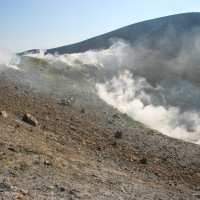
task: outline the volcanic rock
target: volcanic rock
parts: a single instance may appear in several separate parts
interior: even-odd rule
[[[9,115],[5,112],[7,111],[0,111],[0,115],[5,118],[9,117],[7,116]]]
[[[27,113],[25,113],[23,117],[23,121],[33,126],[38,126],[38,122],[31,114]]]
[[[147,164],[147,159],[146,158],[142,158],[140,161],[141,164]]]
[[[120,139],[122,139],[122,132],[118,130],[117,130],[115,134],[115,138]]]
[[[121,118],[118,114],[114,114],[113,117],[115,119],[121,119]]]
[[[46,160],[44,161],[44,165],[52,165],[52,163],[50,161]]]
[[[82,114],[85,114],[85,108],[82,108],[81,111]]]
[[[65,190],[64,186],[63,188],[62,186],[60,189],[61,192],[64,192]]]
[[[60,103],[60,105],[67,106],[67,99],[65,98],[63,98]]]

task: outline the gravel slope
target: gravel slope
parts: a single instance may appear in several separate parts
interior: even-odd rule
[[[200,199],[200,146],[170,138],[138,122],[132,120],[108,105],[96,96],[92,81],[88,82],[83,74],[78,74],[73,71],[57,71],[49,66],[47,71],[44,63],[41,64],[42,68],[35,68],[37,60],[33,60],[26,66],[22,59],[21,70],[7,69],[0,74],[0,110],[7,112],[8,118],[0,117],[0,172],[0,199],[7,199]],[[23,116],[27,111],[39,121],[39,126],[34,127],[22,121]],[[122,138],[114,137],[118,129],[122,134]]]

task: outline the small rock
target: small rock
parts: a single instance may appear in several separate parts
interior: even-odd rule
[[[82,108],[81,111],[82,114],[85,114],[85,108]]]
[[[65,188],[61,187],[60,190],[62,192],[66,191],[65,190]]]
[[[200,198],[200,193],[196,193],[192,195],[196,197],[199,198]]]
[[[109,118],[107,121],[108,121],[108,124],[113,124],[113,120],[112,122]]]
[[[15,200],[29,200],[29,197],[28,196],[24,196],[16,194],[18,195],[15,196]]]
[[[44,118],[47,120],[49,120],[49,117],[47,116]]]
[[[14,89],[18,90],[20,88],[18,86],[14,86]]]
[[[0,193],[4,192],[5,191],[11,191],[11,186],[5,183],[1,182],[0,185]]]
[[[25,113],[23,117],[23,121],[33,126],[37,126],[38,125],[38,121],[30,114],[29,113]]]
[[[51,165],[53,164],[49,161],[45,160],[44,163],[44,165]]]
[[[70,126],[70,129],[74,131],[76,131],[76,128],[74,126]]]
[[[17,152],[13,147],[9,147],[8,150],[13,152]]]
[[[26,90],[23,92],[30,96],[30,93]]]
[[[137,161],[137,157],[136,157],[132,155],[130,160],[131,162],[136,161]]]
[[[20,191],[21,191],[23,195],[26,195],[30,193],[28,191],[24,189],[20,189]]]
[[[147,164],[147,159],[146,158],[142,158],[140,161],[141,164]]]
[[[68,101],[67,100],[66,98],[63,98],[60,103],[60,105],[67,106]]]
[[[121,118],[118,114],[114,114],[113,117],[113,118],[117,119],[121,119]]]
[[[99,145],[97,148],[97,151],[101,151],[101,147]]]
[[[79,191],[75,189],[73,189],[69,191],[69,194],[76,195],[77,195],[78,192],[79,194]]]
[[[7,116],[9,115],[5,112],[7,111],[0,111],[0,115],[5,118],[9,117]]]
[[[117,144],[116,140],[115,142],[114,140],[111,144],[112,146],[116,146]]]
[[[115,138],[120,139],[122,138],[122,132],[118,130],[117,131],[115,134]]]

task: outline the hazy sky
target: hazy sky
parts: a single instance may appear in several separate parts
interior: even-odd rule
[[[37,48],[43,49],[66,45],[77,42],[123,27],[127,25],[146,20],[169,15],[187,12],[200,12],[200,0],[118,0],[0,0],[0,49],[3,49],[7,51],[18,52],[30,49]]]

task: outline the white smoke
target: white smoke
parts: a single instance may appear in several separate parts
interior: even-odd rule
[[[169,136],[188,141],[200,144],[200,91],[198,86],[199,76],[197,69],[198,57],[195,52],[200,52],[194,49],[190,55],[187,44],[183,45],[187,48],[182,48],[175,58],[171,60],[166,59],[165,54],[146,48],[144,44],[133,48],[131,45],[121,40],[119,40],[112,45],[109,49],[103,50],[88,51],[83,53],[66,54],[62,55],[54,54],[56,55],[47,54],[42,50],[36,54],[26,54],[25,56],[41,59],[53,64],[59,69],[59,63],[63,63],[75,69],[79,69],[84,70],[88,67],[95,67],[98,73],[91,72],[90,76],[92,76],[98,80],[98,76],[105,76],[107,81],[99,79],[101,83],[96,84],[97,92],[100,98],[109,104],[116,107],[122,112],[127,114],[134,119],[140,121]],[[119,77],[113,77],[119,70]],[[193,40],[194,44],[196,44],[196,40]]]
[[[90,50],[83,53],[65,54],[61,55],[55,54],[56,55],[49,54],[45,54],[46,50],[40,50],[39,53],[34,54],[30,53],[29,54],[25,54],[25,56],[39,59],[43,59],[51,63],[55,63],[62,62],[70,66],[75,67],[80,67],[84,65],[93,66],[97,67],[98,68],[103,68],[109,66],[109,68],[120,68],[125,62],[125,60],[128,60],[128,56],[130,55],[130,51],[131,49],[129,44],[121,40],[116,41],[118,42],[113,43],[113,44],[109,49],[103,50],[98,50],[94,51]]]
[[[18,56],[15,54],[13,54],[0,50],[0,67],[1,69],[7,67],[15,69],[19,69],[17,65],[20,64],[20,60],[19,56]]]
[[[194,142],[200,144],[200,114],[193,112],[185,112],[181,113],[178,107],[173,107],[155,106],[151,103],[152,99],[152,95],[146,93],[145,90],[150,88],[156,90],[159,88],[153,88],[148,84],[144,78],[138,77],[134,77],[129,71],[125,71],[124,75],[119,75],[119,77],[114,77],[113,79],[102,84],[96,84],[96,89],[97,87],[99,97],[109,104],[119,109],[123,113],[127,114],[134,119],[146,124],[159,131],[169,136],[173,137],[187,141]],[[188,124],[192,124],[193,131],[188,131]],[[181,123],[182,120],[185,123]]]

